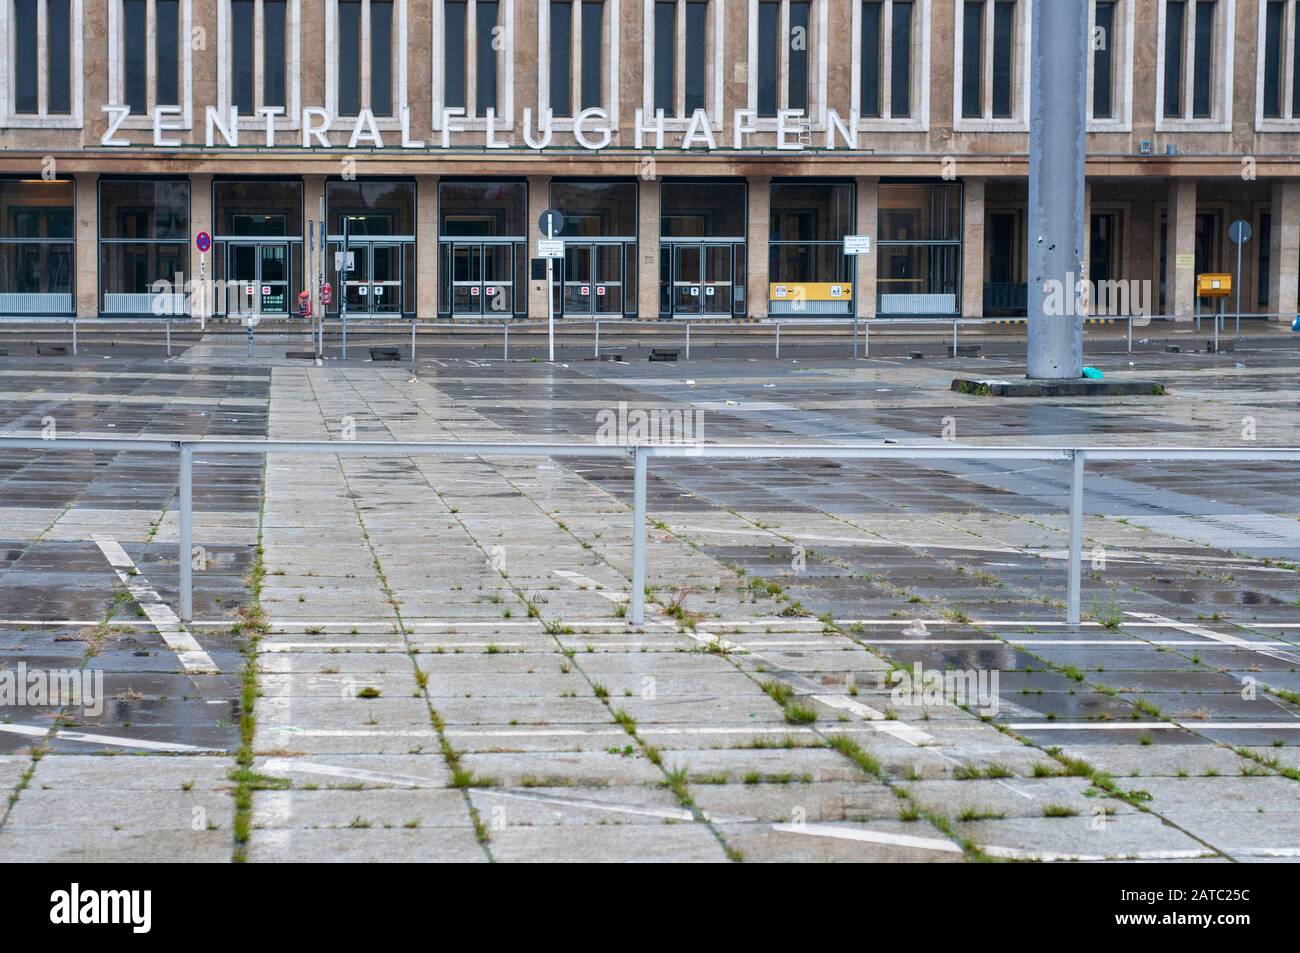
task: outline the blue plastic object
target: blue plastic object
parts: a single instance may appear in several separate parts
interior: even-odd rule
[[[1097,368],[1089,366],[1082,367],[1082,373],[1083,377],[1091,379],[1104,379],[1104,374]]]
[[[1297,316],[1292,325],[1292,331],[1300,331],[1300,315]]]

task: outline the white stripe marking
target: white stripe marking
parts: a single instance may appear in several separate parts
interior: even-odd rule
[[[220,753],[222,749],[194,746],[177,743],[152,741],[145,739],[128,738],[117,736],[92,734],[64,729],[57,729],[50,735],[51,739],[93,744],[101,744],[119,747],[136,748],[146,750],[191,753]],[[0,724],[0,732],[33,737],[42,737],[49,734],[49,729],[35,726],[12,724]]]

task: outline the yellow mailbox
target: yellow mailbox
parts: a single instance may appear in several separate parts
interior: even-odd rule
[[[1205,273],[1197,276],[1197,297],[1229,297],[1232,291],[1232,278],[1231,274]]]

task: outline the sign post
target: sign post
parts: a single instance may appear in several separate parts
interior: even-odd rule
[[[211,235],[205,231],[200,231],[195,237],[195,245],[200,254],[198,291],[199,297],[200,330],[204,331],[206,327],[207,296],[206,289],[206,254],[211,248],[212,242]]]
[[[1235,299],[1236,325],[1236,334],[1240,335],[1240,321],[1241,313],[1240,309],[1241,285],[1242,247],[1245,242],[1250,240],[1253,233],[1250,224],[1244,220],[1235,220],[1229,228],[1229,236],[1236,246]]]
[[[563,215],[558,210],[548,209],[540,217],[538,223],[540,231],[546,235],[547,242],[539,244],[539,254],[547,258],[548,328],[548,347],[549,361],[553,363],[555,359],[554,330],[555,309],[554,304],[554,286],[553,279],[556,244],[555,233],[563,230],[565,222]],[[559,257],[563,257],[563,241],[559,243]]]

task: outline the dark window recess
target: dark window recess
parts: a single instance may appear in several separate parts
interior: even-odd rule
[[[806,112],[808,108],[809,59],[811,4],[805,0],[792,0],[789,6],[790,35],[788,39],[789,45],[789,86],[787,96],[787,108],[791,110],[802,110]]]
[[[1300,15],[1296,15],[1295,20],[1295,26],[1294,47],[1297,52],[1293,56],[1292,71],[1292,113],[1294,117],[1300,109]]]
[[[360,71],[361,5],[360,0],[341,0],[338,7],[338,110],[341,115],[354,115],[359,114],[361,81]]]
[[[147,13],[145,0],[123,0],[123,67],[124,103],[135,113],[147,112]]]
[[[1282,114],[1281,60],[1282,54],[1282,35],[1285,12],[1285,3],[1276,1],[1267,3],[1264,55],[1263,101],[1263,116],[1271,118],[1279,118]]]
[[[707,58],[707,3],[693,0],[686,5],[685,65],[685,112],[690,116],[695,110],[706,108]]]
[[[467,2],[448,2],[444,8],[444,106],[451,108],[466,108],[466,58],[465,51],[467,40]]]
[[[860,115],[864,117],[880,117],[880,96],[882,3],[877,0],[866,0],[862,3],[860,59]]]
[[[176,105],[180,103],[179,86],[179,61],[180,39],[179,0],[155,0],[156,56],[157,75],[156,84],[156,103],[166,105]]]
[[[1100,2],[1096,4],[1093,41],[1093,118],[1108,119],[1113,117],[1113,54],[1115,11],[1115,2]]]
[[[480,0],[476,5],[476,100],[475,115],[484,115],[488,108],[496,109],[497,104],[497,52],[494,47],[497,41],[498,7],[496,0]]]
[[[286,5],[285,0],[263,0],[263,82],[262,105],[270,107],[286,107]]]
[[[52,114],[67,114],[71,112],[71,21],[70,0],[47,0],[47,22],[49,57],[48,64],[48,112]]]
[[[890,100],[891,117],[902,118],[910,116],[911,86],[911,43],[913,3],[896,1],[893,6],[892,18]]]
[[[1270,296],[1271,240],[1271,213],[1266,212],[1260,214],[1257,254],[1257,305],[1261,311],[1266,309],[1269,304]]]
[[[982,77],[984,0],[967,0],[964,7],[962,47],[963,51],[962,78],[962,117],[967,118],[980,118],[983,114],[983,86]]]
[[[393,116],[393,26],[394,10],[392,0],[370,0],[370,51],[371,63],[370,106],[372,112],[378,116]]]
[[[585,0],[581,7],[582,25],[581,78],[581,104],[583,109],[600,107],[602,103],[602,72],[604,4],[593,0]]]
[[[994,5],[994,20],[992,66],[992,109],[991,114],[993,118],[1011,118],[1013,106],[1012,80],[1014,55],[1015,3],[1007,0],[999,0]]]
[[[254,7],[254,0],[231,0],[231,104],[236,107],[243,116],[251,115],[254,110]]]
[[[654,48],[653,105],[656,110],[662,109],[666,115],[676,115],[675,87],[676,11],[676,0],[659,0],[654,7]]]
[[[15,82],[14,109],[17,114],[33,114],[38,112],[39,105],[38,82],[38,57],[30,54],[16,56],[12,67]],[[37,12],[37,0],[14,0],[14,50],[36,51],[38,47]]]
[[[1194,63],[1193,86],[1193,118],[1209,118],[1212,114],[1213,103],[1212,90],[1212,80],[1214,68],[1213,46],[1214,42],[1214,23],[1216,7],[1214,0],[1201,0],[1196,6]]]
[[[1182,114],[1182,66],[1186,9],[1186,0],[1171,0],[1166,6],[1164,61],[1163,81],[1164,85],[1163,100],[1163,113],[1166,118],[1179,118]]]
[[[759,6],[758,40],[757,47],[757,111],[760,117],[775,117],[777,110],[777,78],[780,60],[779,51],[779,29],[780,3],[764,0]]]
[[[572,115],[571,65],[572,47],[572,3],[552,1],[550,8],[549,88],[550,107],[556,117],[567,117]]]

